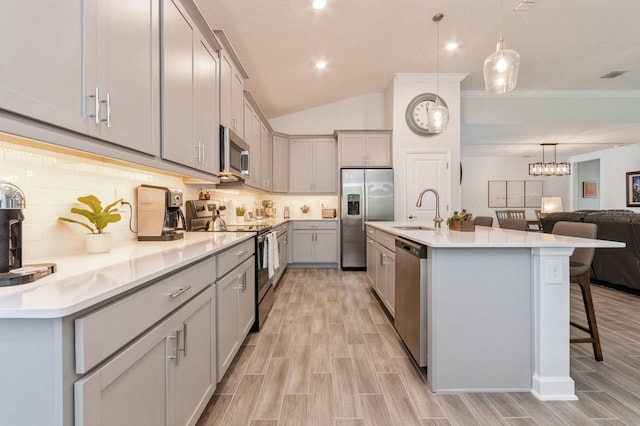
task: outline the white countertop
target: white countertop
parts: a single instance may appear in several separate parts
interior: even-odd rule
[[[53,256],[45,261],[57,264],[57,272],[28,284],[0,287],[0,318],[57,318],[69,315],[128,291],[139,285],[211,255],[232,245],[255,236],[254,232],[186,232],[184,238],[176,241],[142,242],[133,241],[129,244],[116,247],[109,253],[57,258]]]
[[[504,247],[521,248],[526,247],[530,248],[537,247],[586,247],[609,248],[620,248],[625,247],[624,243],[611,241],[586,239],[539,232],[520,231],[489,227],[477,226],[474,232],[465,232],[449,230],[445,223],[440,230],[433,229],[433,222],[366,222],[367,225],[400,237],[435,248],[495,248]],[[421,226],[431,229],[419,230],[403,230],[396,227]]]

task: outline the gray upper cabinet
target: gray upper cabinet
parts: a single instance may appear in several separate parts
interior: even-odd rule
[[[243,119],[245,109],[244,94],[244,81],[248,76],[225,33],[221,30],[213,30],[214,33],[222,48],[220,52],[220,125],[227,127],[231,129],[242,138],[247,139],[247,135],[244,135],[244,129],[245,125]]]
[[[163,130],[162,157],[168,160],[214,174],[219,173],[219,149],[217,79],[218,66],[217,55],[208,45],[189,16],[177,2],[170,0],[164,0],[163,19],[163,76],[162,80],[163,98]]]
[[[83,41],[83,87],[82,100],[85,133],[134,150],[154,155],[159,154],[160,129],[159,116],[159,2],[155,0],[84,0],[83,5],[84,24]]]
[[[77,131],[82,130],[82,98],[81,94],[82,50],[81,44],[82,18],[82,4],[78,1],[57,1],[21,0],[3,2],[0,17],[0,109],[6,110],[65,128]]]

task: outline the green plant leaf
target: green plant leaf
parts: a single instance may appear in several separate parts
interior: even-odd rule
[[[95,233],[95,230],[90,226],[85,223],[72,219],[63,217],[59,217],[59,220],[66,222],[79,224],[80,225],[87,228],[91,233]]]

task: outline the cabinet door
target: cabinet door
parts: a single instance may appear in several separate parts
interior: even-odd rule
[[[195,81],[194,86],[195,108],[195,145],[199,152],[199,160],[198,168],[204,171],[215,174],[219,174],[219,136],[218,113],[217,80],[217,71],[218,67],[217,58],[204,39],[200,37],[195,41],[194,60]]]
[[[290,151],[289,160],[289,192],[295,193],[298,192],[302,193],[307,192],[311,192],[313,179],[313,140],[309,139],[291,139],[289,142]]]
[[[391,135],[386,133],[384,134],[366,134],[365,153],[365,165],[371,167],[392,167],[391,152]]]
[[[386,306],[392,317],[395,317],[395,253],[381,246],[382,264],[383,269],[381,278],[384,282],[384,295],[383,299]]]
[[[239,327],[239,343],[241,344],[251,329],[255,321],[256,299],[255,261],[252,257],[250,260],[244,262],[238,273],[243,274],[243,285],[238,291],[239,317],[238,321]]]
[[[121,353],[94,372],[78,381],[74,385],[75,424],[79,426],[90,425],[154,426],[171,424],[168,418],[168,366],[166,337],[171,334],[171,317],[143,336]]]
[[[367,269],[366,273],[367,279],[371,287],[375,289],[376,271],[376,265],[377,261],[376,252],[376,242],[367,237],[366,250],[366,261]]]
[[[313,179],[312,188],[313,192],[331,193],[335,193],[337,189],[336,183],[337,175],[336,142],[332,137],[325,139],[314,139],[313,144]]]
[[[179,330],[177,341],[178,355],[178,363],[174,362],[175,370],[175,425],[195,425],[206,405],[216,386],[216,371],[215,306],[214,287],[210,287],[178,311],[175,315],[175,331]]]
[[[171,0],[164,0],[163,17],[163,117],[163,132],[162,157],[184,165],[193,166],[195,162],[194,129],[193,94],[193,38],[194,26],[186,14]]]
[[[313,248],[315,230],[292,230],[292,263],[309,263],[314,262],[314,246]]]
[[[315,231],[315,261],[319,263],[333,263],[337,262],[337,231],[333,230],[328,230],[324,231]]]
[[[232,361],[240,345],[239,338],[239,326],[238,322],[239,314],[238,291],[242,285],[241,279],[237,274],[232,271],[216,283],[217,323],[217,377],[220,381]]]
[[[261,122],[260,138],[261,148],[261,166],[260,170],[261,180],[261,189],[270,192],[272,191],[272,138],[268,131],[267,127]]]
[[[251,175],[249,184],[257,188],[261,188],[262,171],[261,170],[261,142],[260,138],[261,132],[261,121],[257,113],[253,109],[251,117],[245,117],[245,120],[251,120],[250,155],[251,160],[250,171]],[[244,129],[247,129],[246,124]],[[244,137],[247,137],[246,132]]]
[[[247,137],[243,133],[243,123],[244,101],[244,90],[243,77],[239,74],[234,65],[231,79],[231,116],[232,128],[242,137]]]
[[[0,18],[0,52],[2,52],[0,70],[0,108],[80,132],[83,126],[82,105],[82,3],[75,1],[59,1],[21,0],[3,2]]]
[[[385,276],[384,271],[384,259],[382,251],[380,244],[376,242],[375,247],[375,256],[376,260],[375,273],[375,278],[374,280],[375,284],[374,288],[380,299],[380,300],[384,302],[384,292],[385,284],[384,280]]]
[[[274,193],[287,193],[289,190],[289,143],[288,139],[278,136],[273,136],[272,177],[272,189]]]
[[[340,164],[341,167],[358,167],[365,166],[365,134],[339,134]]]
[[[131,0],[85,0],[85,3],[98,3],[96,39],[85,37],[85,50],[96,49],[97,69],[97,84],[92,83],[93,78],[88,71],[85,75],[85,96],[94,92],[96,86],[100,89],[100,100],[106,100],[105,108],[101,108],[100,118],[104,120],[97,127],[97,137],[139,151],[156,155],[159,150],[159,125],[159,59],[160,55],[159,42],[159,12],[156,0],[136,0],[135,7],[131,7]],[[93,21],[92,17],[85,16],[85,22],[88,27]],[[92,70],[92,65],[88,64],[87,71]],[[89,111],[95,112],[94,107],[90,106]],[[91,45],[95,39],[96,45]],[[91,60],[89,55],[85,60]]]
[[[232,96],[232,84],[233,66],[231,60],[224,51],[221,51],[220,58],[220,125],[229,128],[233,128],[231,120],[232,116],[231,98]]]

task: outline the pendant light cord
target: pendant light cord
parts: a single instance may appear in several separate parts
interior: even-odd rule
[[[439,22],[443,19],[444,15],[441,13],[434,15],[432,19],[436,22],[437,30],[437,35],[436,54],[437,64],[436,85],[436,104],[439,104],[439,45],[440,47],[439,38]]]

